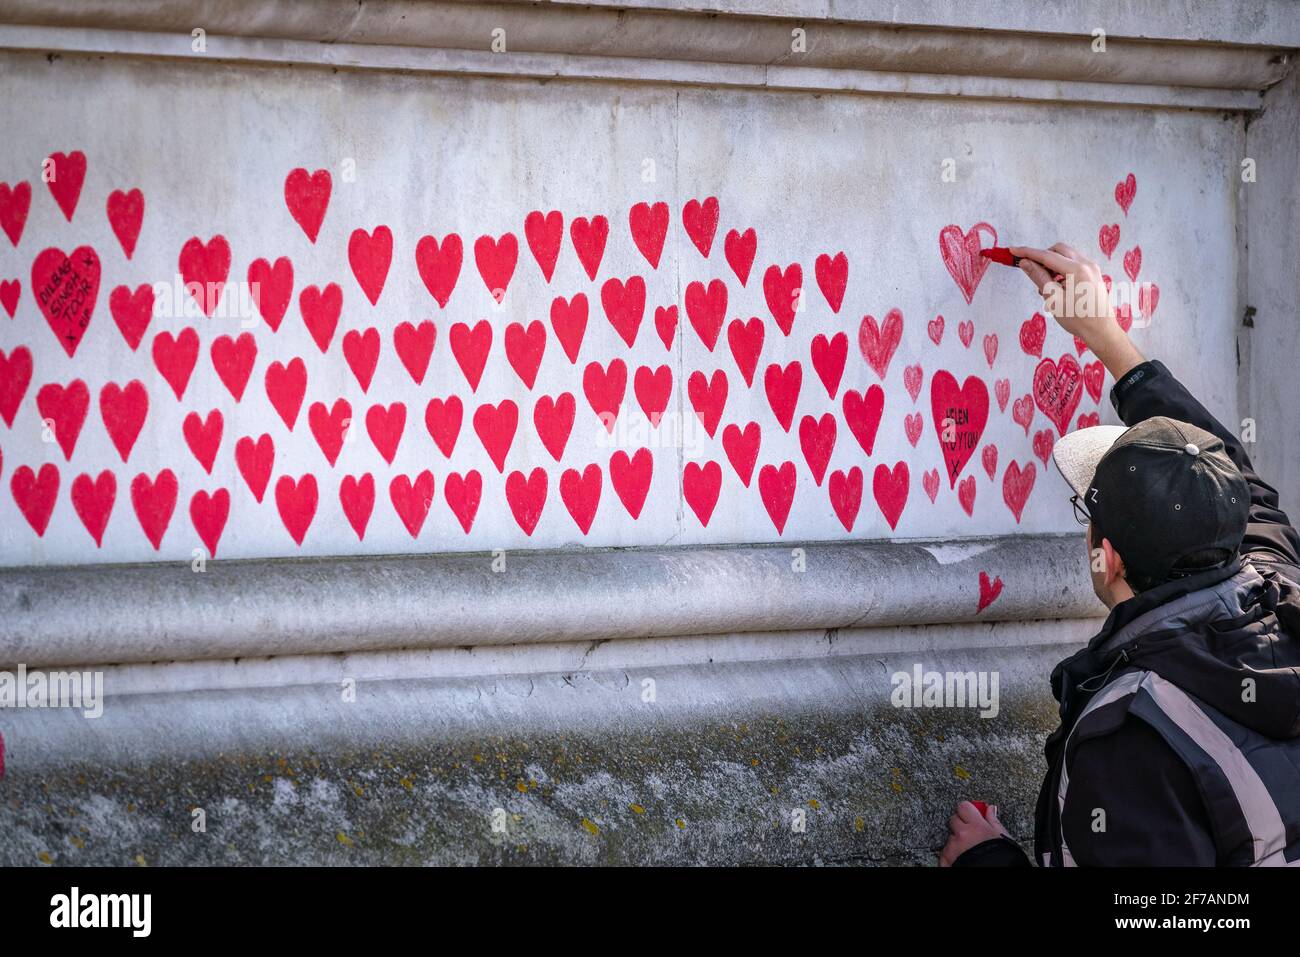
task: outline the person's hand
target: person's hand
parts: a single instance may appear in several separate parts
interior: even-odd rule
[[[1008,247],[1011,254],[1020,258],[1019,268],[1034,282],[1048,310],[1065,330],[1078,338],[1100,358],[1117,381],[1143,359],[1116,320],[1115,312],[1099,266],[1067,243],[1057,243],[1048,249],[1016,246]]]
[[[1115,325],[1115,313],[1099,266],[1066,243],[1058,243],[1046,250],[1029,247],[1010,247],[1009,252],[1021,259],[1019,267],[1034,282],[1051,313],[1065,330],[1088,343],[1090,336]]]
[[[939,867],[950,867],[964,852],[981,843],[1002,836],[1010,836],[997,817],[996,806],[989,806],[986,819],[970,801],[961,801],[948,823],[950,835],[939,856]]]

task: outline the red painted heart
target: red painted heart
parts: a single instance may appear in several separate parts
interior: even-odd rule
[[[850,390],[845,393],[842,405],[845,421],[867,455],[871,456],[883,411],[885,396],[882,388],[878,385],[872,385],[866,390],[865,394]]]
[[[584,393],[592,409],[610,434],[612,435],[626,390],[627,372],[625,363],[620,359],[614,359],[605,367],[596,362],[591,362],[585,367],[583,378]]]
[[[363,393],[367,391],[372,380],[379,358],[381,344],[378,329],[371,327],[362,331],[350,330],[344,335],[342,348],[345,360],[356,379]]]
[[[31,352],[24,346],[17,346],[7,358],[4,350],[0,349],[0,416],[8,426],[12,427],[17,410],[21,403],[31,379],[33,368]]]
[[[694,371],[688,379],[687,388],[688,397],[697,415],[711,438],[714,436],[722,415],[728,395],[729,385],[726,374],[721,370],[715,370],[710,378],[706,378],[702,371]]]
[[[228,489],[220,488],[210,495],[206,490],[200,490],[193,495],[190,502],[189,511],[191,522],[207,549],[210,557],[216,558],[218,546],[229,516],[230,504],[230,495]]]
[[[401,402],[393,402],[386,407],[381,404],[372,405],[367,411],[365,422],[368,434],[377,451],[388,464],[392,465],[403,433],[406,420],[406,405]]]
[[[517,264],[518,248],[516,237],[511,233],[507,232],[497,239],[485,234],[476,239],[474,247],[475,261],[481,278],[492,297],[498,304],[503,301]]]
[[[757,242],[756,233],[753,228],[748,228],[742,233],[734,229],[729,231],[724,241],[724,253],[728,263],[742,286],[746,286],[756,253]]]
[[[682,217],[683,225],[689,237],[701,254],[707,259],[709,255],[720,217],[720,209],[717,197],[708,197],[702,203],[695,199],[690,200],[683,209]]]
[[[437,447],[449,460],[452,456],[463,420],[463,405],[459,397],[452,395],[445,400],[438,398],[431,398],[426,406],[425,417],[426,428]]]
[[[752,387],[753,379],[761,353],[765,336],[765,326],[761,319],[752,316],[747,322],[737,318],[728,323],[727,338],[734,360],[748,387]],[[817,352],[817,345],[814,341],[814,356]]]
[[[66,460],[70,461],[87,414],[90,399],[88,387],[84,381],[76,378],[65,387],[56,383],[46,384],[37,391],[36,401],[38,410],[45,427],[50,430],[63,452]]]
[[[476,470],[471,470],[463,477],[458,473],[450,472],[444,482],[444,496],[450,508],[466,534],[470,533],[481,501],[482,485],[481,474]]]
[[[777,265],[770,266],[764,274],[763,285],[766,302],[775,321],[785,336],[790,336],[796,313],[799,308],[802,294],[802,271],[798,262],[788,266],[783,270]]]
[[[224,420],[220,410],[212,409],[204,419],[195,412],[188,413],[183,423],[182,432],[188,446],[204,470],[210,474],[220,445],[224,427]]]
[[[625,451],[620,450],[613,453],[609,463],[609,471],[611,483],[618,497],[633,520],[639,518],[649,491],[653,473],[653,455],[649,449],[644,447],[637,450],[630,458]]]
[[[312,404],[308,412],[308,421],[309,427],[327,461],[331,467],[335,465],[352,424],[352,409],[350,404],[345,398],[338,398],[330,408],[320,401]]]
[[[818,285],[832,311],[838,313],[841,307],[848,280],[848,262],[845,253],[839,251],[833,258],[827,254],[820,254],[815,261],[815,274]]]
[[[750,485],[761,443],[761,430],[759,424],[751,421],[744,426],[743,430],[737,424],[729,424],[723,431],[723,447],[730,463],[745,487]]]
[[[827,391],[830,399],[835,398],[846,365],[848,349],[848,335],[840,331],[828,340],[825,335],[819,334],[814,337],[811,346],[811,360],[814,368]]]
[[[546,342],[546,332],[544,324],[539,320],[533,320],[526,328],[520,323],[513,323],[507,326],[504,339],[506,356],[510,365],[528,389],[532,389],[544,354]]]
[[[902,312],[895,307],[887,313],[882,324],[878,326],[876,319],[871,315],[864,316],[859,329],[859,347],[864,359],[882,380],[886,377],[889,365],[902,337],[904,322]]]
[[[251,333],[244,332],[236,339],[223,335],[214,340],[210,348],[211,361],[218,377],[237,402],[241,400],[255,363],[257,354],[256,340]]]
[[[174,338],[168,330],[158,333],[154,338],[151,350],[155,366],[171,387],[178,401],[182,399],[197,361],[199,350],[199,338],[194,328],[186,327]]]
[[[562,297],[557,297],[553,300],[550,311],[551,324],[565,354],[572,364],[576,364],[588,321],[588,300],[584,294],[578,293],[568,302]]]
[[[73,357],[92,319],[101,277],[101,265],[97,253],[89,245],[76,248],[70,256],[57,248],[47,248],[35,258],[31,272],[31,289],[40,311],[68,356]]]
[[[873,474],[873,493],[877,503],[891,530],[895,530],[906,504],[910,483],[909,470],[906,461],[898,461],[891,469],[883,464],[877,465]]]
[[[98,547],[102,547],[103,536],[115,502],[117,486],[114,473],[105,468],[93,481],[88,473],[82,473],[74,479],[71,490],[71,499],[75,512]]]
[[[580,473],[575,469],[568,469],[562,474],[560,485],[561,498],[573,520],[583,535],[588,535],[599,506],[602,488],[602,474],[598,465],[591,463]]]
[[[160,550],[161,542],[166,532],[173,514],[178,494],[178,483],[175,475],[170,469],[164,468],[152,479],[145,473],[138,473],[132,481],[130,488],[131,501],[141,528],[156,551]]]
[[[263,318],[273,331],[278,331],[292,297],[294,277],[292,263],[287,257],[279,257],[272,266],[266,259],[255,259],[249,266],[247,276],[251,297]]]
[[[640,325],[643,319],[646,299],[646,289],[643,277],[633,276],[625,283],[617,279],[609,279],[602,285],[601,292],[602,306],[611,325],[629,347],[634,346]]]
[[[315,476],[309,473],[296,480],[288,475],[282,475],[277,481],[275,489],[275,500],[283,525],[297,545],[301,546],[314,518],[318,502],[318,488]]]
[[[357,535],[359,540],[363,540],[372,513],[375,500],[375,484],[372,474],[366,472],[359,479],[351,475],[346,475],[342,478],[339,489],[340,503],[345,516]]]
[[[38,537],[43,537],[57,500],[60,478],[58,468],[51,463],[44,463],[37,474],[26,464],[14,470],[10,482],[11,493],[20,511]]]
[[[417,326],[409,322],[404,322],[395,327],[393,334],[394,349],[403,365],[417,385],[421,385],[427,371],[436,340],[437,330],[435,324],[429,320],[424,320]]]
[[[563,236],[563,215],[558,211],[553,210],[544,214],[539,210],[533,210],[526,217],[524,230],[527,243],[547,283],[551,281],[557,263]]]
[[[1026,503],[1033,488],[1036,476],[1036,466],[1031,461],[1022,468],[1013,460],[1004,472],[1003,485],[1003,497],[1004,501],[1015,517],[1017,523],[1019,523]]]
[[[435,493],[435,481],[431,472],[427,470],[420,472],[413,483],[408,475],[398,474],[391,480],[389,489],[390,500],[400,520],[413,539],[417,538],[432,504]]]
[[[670,213],[667,203],[659,202],[652,205],[642,202],[633,206],[629,212],[629,225],[635,245],[653,269],[658,268],[669,222]]]
[[[939,232],[939,249],[945,265],[968,304],[972,302],[976,290],[989,264],[989,260],[980,255],[982,233],[990,237],[989,247],[997,244],[997,232],[988,222],[975,223],[968,232],[963,232],[959,226],[950,224]]]
[[[441,308],[445,308],[456,285],[461,267],[463,255],[462,241],[458,234],[453,233],[446,236],[441,245],[434,236],[424,236],[417,242],[416,253],[417,270],[428,291]]]
[[[800,445],[817,487],[821,485],[834,449],[837,431],[836,420],[832,413],[826,412],[818,419],[806,414],[800,421],[799,433]]]
[[[240,473],[258,503],[262,502],[274,466],[275,450],[273,440],[269,434],[264,433],[255,441],[248,435],[237,440],[235,452],[236,463]]]
[[[30,207],[31,197],[31,185],[25,181],[18,183],[11,188],[7,183],[0,183],[0,227],[9,238],[14,247],[18,247]]]
[[[1126,216],[1135,196],[1137,187],[1134,173],[1129,173],[1125,179],[1116,184],[1114,194],[1116,201]]]
[[[786,432],[790,432],[802,382],[802,365],[797,361],[792,361],[783,368],[777,363],[770,364],[765,373],[764,386],[773,414]]]
[[[703,527],[707,527],[718,500],[721,488],[722,472],[720,465],[715,461],[708,461],[702,466],[695,462],[686,462],[683,471],[683,497]]]
[[[44,172],[45,179],[50,192],[68,222],[71,222],[83,187],[87,169],[87,159],[82,151],[74,151],[69,154],[55,152],[48,157]]]
[[[452,326],[449,336],[451,350],[472,391],[477,391],[492,343],[492,333],[491,324],[485,319],[479,321],[472,329],[464,323],[457,323]]]
[[[107,383],[101,390],[99,397],[101,415],[106,431],[124,463],[128,461],[130,454],[146,420],[149,404],[147,391],[139,380],[132,380],[123,388],[112,382]]]
[[[541,518],[547,496],[548,484],[547,474],[544,469],[537,467],[526,478],[521,471],[514,471],[507,478],[505,487],[508,504],[517,523],[527,536],[531,536]]]
[[[473,427],[489,457],[500,473],[504,473],[505,460],[514,439],[518,423],[518,407],[512,400],[506,399],[497,405],[485,404],[477,408],[473,417]]]
[[[323,355],[327,351],[337,327],[342,307],[342,292],[337,283],[330,283],[322,290],[313,285],[307,287],[300,292],[299,301],[300,311],[305,325]]]
[[[1036,368],[1033,379],[1033,394],[1036,405],[1056,426],[1060,435],[1064,436],[1082,397],[1083,387],[1083,372],[1073,354],[1066,353],[1056,362],[1045,358]]]
[[[348,256],[350,267],[363,292],[372,305],[376,305],[383,289],[392,259],[393,241],[391,230],[385,225],[378,225],[371,234],[360,228],[353,230],[348,245]]]
[[[109,223],[122,248],[127,259],[131,259],[136,245],[142,224],[144,212],[144,196],[140,189],[133,189],[128,192],[114,190],[109,194],[106,204],[106,212]]]
[[[720,280],[714,279],[706,286],[701,282],[695,281],[688,284],[685,295],[685,305],[688,319],[706,348],[712,352],[716,346],[725,317],[728,299],[728,291],[726,285]]]
[[[797,484],[797,473],[793,462],[786,461],[778,468],[772,465],[766,465],[760,470],[758,483],[761,499],[778,533],[782,535],[792,506]]]
[[[328,170],[321,169],[310,174],[303,168],[296,168],[289,173],[284,183],[284,194],[286,205],[292,217],[301,227],[311,243],[315,244],[328,207],[332,186],[332,179]]]
[[[851,533],[860,509],[864,484],[863,472],[859,466],[853,466],[846,472],[837,470],[830,475],[828,491],[833,510],[847,532]]]
[[[931,412],[951,488],[955,487],[958,476],[976,450],[988,419],[989,399],[986,384],[976,376],[969,376],[959,388],[954,375],[942,369],[931,377]]]
[[[187,292],[198,305],[203,315],[210,317],[217,311],[228,278],[231,265],[231,250],[224,236],[216,235],[205,244],[195,236],[190,239],[182,246],[178,261],[178,268]]]
[[[307,384],[307,374],[305,364],[301,358],[294,357],[287,366],[276,360],[268,367],[264,380],[266,392],[269,400],[289,430],[293,430],[304,397]]]
[[[548,395],[541,396],[534,405],[533,420],[539,438],[546,449],[557,462],[561,460],[574,423],[576,412],[576,402],[572,393],[564,392],[554,399]]]
[[[589,220],[583,217],[574,218],[570,225],[570,236],[579,260],[590,279],[594,281],[604,252],[609,230],[608,220],[603,215],[597,215]]]

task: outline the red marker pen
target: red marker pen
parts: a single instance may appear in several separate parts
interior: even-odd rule
[[[981,256],[1003,265],[1014,267],[1018,267],[1022,257],[1015,256],[1005,247],[995,247],[983,248],[979,250]]]
[[[981,248],[979,252],[982,257],[1003,265],[1014,267],[1019,267],[1022,258],[1012,254],[1007,247],[995,247]],[[1054,274],[1053,279],[1058,282],[1062,282],[1064,277],[1060,274]]]

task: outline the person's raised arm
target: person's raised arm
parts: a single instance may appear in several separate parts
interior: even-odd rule
[[[1030,247],[1010,247],[1010,253],[1021,258],[1020,267],[1035,284],[1049,310],[1064,329],[1082,340],[1104,364],[1116,381],[1110,397],[1122,421],[1129,426],[1157,415],[1193,424],[1219,437],[1251,488],[1251,510],[1242,552],[1267,551],[1288,564],[1300,564],[1300,535],[1280,508],[1277,491],[1257,475],[1239,437],[1226,428],[1158,361],[1145,361],[1118,322],[1099,266],[1065,243],[1059,243],[1046,250]]]

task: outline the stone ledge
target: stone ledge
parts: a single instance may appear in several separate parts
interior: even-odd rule
[[[1148,17],[1149,32],[1135,38],[1112,32],[1105,55],[1092,52],[1090,32],[1059,23],[1056,33],[992,28],[953,27],[935,10],[935,23],[894,23],[878,9],[885,23],[808,3],[767,3],[719,12],[669,0],[633,9],[605,5],[394,2],[357,5],[349,0],[229,0],[218,5],[191,0],[173,3],[8,0],[0,6],[0,49],[183,59],[202,64],[249,63],[517,77],[578,79],[909,95],[1104,103],[1216,110],[1257,110],[1259,92],[1285,77],[1298,36],[1265,0],[1254,31],[1234,32],[1216,20],[1202,25],[1203,42],[1169,42],[1166,36],[1179,36],[1180,18]],[[190,33],[199,26],[207,32],[207,51],[194,53]],[[807,50],[791,52],[791,30],[807,29]],[[506,51],[492,52],[493,31],[504,31]]]
[[[809,630],[983,621],[1094,617],[1101,608],[1090,589],[1083,546],[1077,536],[1043,536],[940,543],[897,542],[507,553],[504,571],[494,572],[491,554],[476,553],[384,558],[210,562],[201,574],[184,564],[7,569],[0,572],[0,667],[118,663],[380,650]],[[980,572],[1004,582],[996,600],[980,611]],[[793,548],[802,548],[806,571],[792,571]]]

